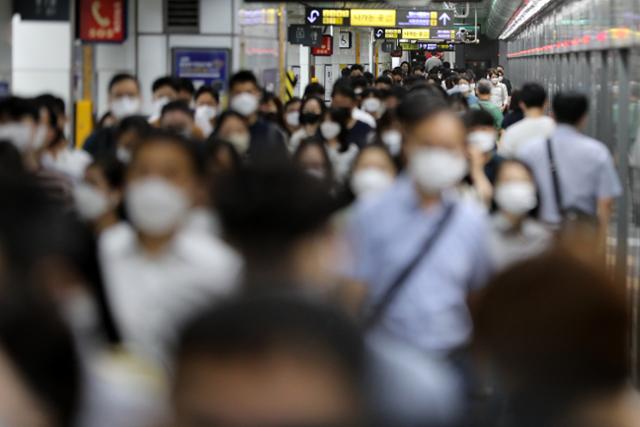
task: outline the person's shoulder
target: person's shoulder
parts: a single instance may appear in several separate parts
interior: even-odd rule
[[[237,266],[240,262],[240,257],[232,248],[216,236],[201,233],[186,229],[182,229],[176,236],[176,244],[180,252],[188,259],[195,264],[205,267],[210,267],[215,268],[227,266],[228,267]]]
[[[407,199],[410,195],[412,190],[412,182],[408,176],[399,176],[391,187],[376,197],[366,198],[356,201],[353,211],[353,216],[365,220],[370,218],[373,221],[385,220],[385,212],[389,212],[400,208],[403,200]]]
[[[126,257],[130,249],[132,249],[136,238],[135,231],[128,222],[123,221],[110,227],[102,232],[98,239],[98,246],[101,255],[109,258],[110,259],[121,257]]]

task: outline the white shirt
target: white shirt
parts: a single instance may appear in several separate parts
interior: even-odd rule
[[[61,151],[54,157],[48,152],[43,155],[42,160],[42,164],[44,168],[64,175],[74,181],[77,181],[83,179],[86,168],[90,165],[93,159],[89,153],[83,150],[65,149]]]
[[[508,90],[505,84],[499,83],[496,85],[492,84],[491,95],[491,102],[500,108],[504,108],[507,104],[508,100]]]
[[[288,148],[291,153],[294,153],[297,149],[302,141],[303,140],[310,137],[315,135],[309,135],[306,130],[304,126],[303,126],[292,134],[289,140]]]
[[[358,120],[365,123],[371,127],[375,129],[377,125],[375,118],[370,114],[358,108],[354,108],[352,111],[352,118],[356,120]]]
[[[556,124],[554,120],[547,116],[543,116],[532,118],[526,118],[514,124],[506,129],[499,147],[499,154],[508,158],[512,158],[516,156],[519,149],[528,142],[534,139],[545,139],[549,138],[556,128]]]
[[[493,262],[493,266],[499,271],[503,270],[517,262],[522,261],[540,254],[546,250],[552,243],[552,233],[538,221],[528,218],[524,220],[519,230],[512,230],[512,226],[506,217],[497,212],[491,219],[492,230],[490,244],[491,257]]]
[[[136,233],[130,225],[123,223],[104,232],[99,241],[99,254],[104,273],[108,298],[125,343],[135,354],[160,363],[165,361],[166,347],[184,322],[200,307],[233,290],[238,281],[241,268],[241,260],[230,248],[216,238],[184,231],[178,232],[163,253],[155,256],[148,256],[139,244]]]
[[[348,176],[351,170],[352,164],[359,151],[359,150],[356,144],[351,144],[346,152],[339,152],[339,150],[335,148],[327,146],[327,152],[333,167],[335,177],[339,182],[343,182]]]

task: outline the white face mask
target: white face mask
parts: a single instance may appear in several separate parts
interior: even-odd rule
[[[366,112],[373,114],[379,113],[381,111],[382,107],[382,102],[377,98],[366,98],[362,103],[362,109]]]
[[[312,168],[308,168],[304,170],[306,173],[314,178],[319,180],[323,180],[326,178],[326,174],[324,170],[322,169]]]
[[[467,84],[461,84],[459,85],[458,86],[459,92],[465,94],[465,95],[469,93],[470,91],[470,86]]]
[[[491,78],[491,82],[495,85],[497,85],[499,83],[499,79],[494,77],[495,78]]]
[[[217,114],[217,110],[216,108],[209,105],[201,105],[196,108],[195,113],[196,121],[199,117],[200,118],[211,121]]]
[[[190,202],[186,194],[179,188],[162,178],[156,177],[152,177],[139,180],[129,185],[125,197],[127,211],[130,220],[134,227],[144,233],[154,236],[160,236],[174,231],[180,224],[188,213],[190,206]]]
[[[152,104],[152,116],[159,117],[161,116],[161,113],[164,106],[168,104],[171,100],[169,97],[161,97],[159,98],[154,100]]]
[[[234,133],[225,138],[225,139],[233,145],[238,153],[242,156],[248,151],[250,144],[250,134],[246,133]]]
[[[501,82],[505,79],[504,78],[503,76],[499,76],[498,78],[499,82]]]
[[[124,164],[128,164],[131,160],[132,155],[130,150],[126,148],[122,147],[118,147],[116,151],[116,156],[119,161]]]
[[[327,140],[331,140],[335,138],[339,135],[341,131],[341,127],[338,123],[331,121],[324,121],[320,126],[320,130],[323,138]]]
[[[230,105],[231,110],[235,111],[240,114],[246,117],[251,115],[257,111],[259,104],[258,98],[251,94],[246,92],[237,95],[232,98]]]
[[[361,95],[363,93],[363,89],[360,87],[358,87],[354,89],[354,94],[357,95]]]
[[[523,215],[535,208],[537,204],[536,189],[532,183],[524,181],[513,181],[500,184],[496,186],[495,194],[494,198],[499,208],[508,213],[515,215]]]
[[[286,123],[290,126],[294,127],[298,127],[300,124],[300,112],[298,111],[294,111],[287,113],[285,117]]]
[[[73,195],[76,211],[83,220],[88,221],[92,221],[96,220],[105,214],[110,209],[110,202],[108,196],[93,186],[83,182],[75,186],[73,190]]]
[[[29,149],[32,143],[33,132],[33,128],[27,124],[16,122],[0,125],[0,140],[6,140],[11,142],[19,151],[23,153]]]
[[[113,116],[118,120],[120,120],[126,117],[134,115],[139,114],[141,106],[139,98],[126,96],[118,98],[111,102],[110,110]]]
[[[380,194],[392,186],[394,178],[378,168],[370,167],[358,171],[354,173],[351,179],[351,188],[355,195],[359,197],[368,197],[372,195]]]
[[[495,146],[495,142],[496,136],[494,132],[486,131],[477,131],[471,132],[468,136],[468,143],[475,147],[483,153],[489,152],[493,150]]]
[[[394,157],[399,155],[401,151],[402,147],[402,135],[400,131],[391,129],[393,130],[388,130],[382,133],[381,138],[383,142],[387,147],[392,155]]]
[[[410,174],[421,189],[425,192],[431,194],[439,193],[443,190],[454,187],[464,178],[468,171],[468,165],[466,160],[463,156],[446,149],[426,147],[418,149],[410,158],[408,168]]]

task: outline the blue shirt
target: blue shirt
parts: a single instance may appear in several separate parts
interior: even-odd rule
[[[577,208],[586,213],[596,215],[598,200],[618,197],[623,191],[610,152],[604,144],[581,133],[574,127],[564,124],[560,124],[551,136],[552,150],[556,165],[563,205],[563,209]],[[528,142],[519,149],[516,156],[532,168],[540,194],[541,202],[539,214],[542,221],[554,224],[561,223],[561,216],[556,201],[546,140],[536,139]]]
[[[366,200],[357,206],[349,226],[349,236],[354,258],[352,277],[368,285],[368,297],[364,310],[369,310],[380,301],[385,292],[400,273],[411,261],[438,224],[445,210],[445,204],[455,204],[453,216],[426,258],[412,272],[382,318],[372,332],[389,333],[427,351],[448,352],[464,344],[468,339],[472,330],[466,300],[468,292],[483,285],[491,273],[489,245],[490,228],[487,216],[477,204],[462,201],[448,195],[443,198],[443,203],[428,209],[423,207],[413,182],[408,176],[399,177],[394,186],[379,198]]]

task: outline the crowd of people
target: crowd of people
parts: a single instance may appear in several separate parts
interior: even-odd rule
[[[436,55],[421,63],[406,63],[375,78],[360,65],[348,66],[329,91],[316,81],[308,84],[302,97],[283,101],[262,89],[252,71],[238,71],[227,83],[227,101],[213,88],[169,76],[156,79],[151,88],[152,112],[142,113],[144,90],[133,74],[115,74],[108,86],[108,111],[77,150],[67,139],[68,107],[52,94],[27,99],[13,96],[0,100],[0,338],[0,425],[15,427],[158,427],[330,427],[364,426],[437,427],[488,426],[620,427],[640,424],[639,398],[630,384],[628,338],[631,322],[623,285],[613,281],[605,268],[606,235],[615,199],[623,192],[607,146],[582,132],[588,119],[589,99],[578,92],[555,93],[550,106],[544,86],[533,82],[514,87],[501,66],[477,76],[472,70],[455,70]]]

